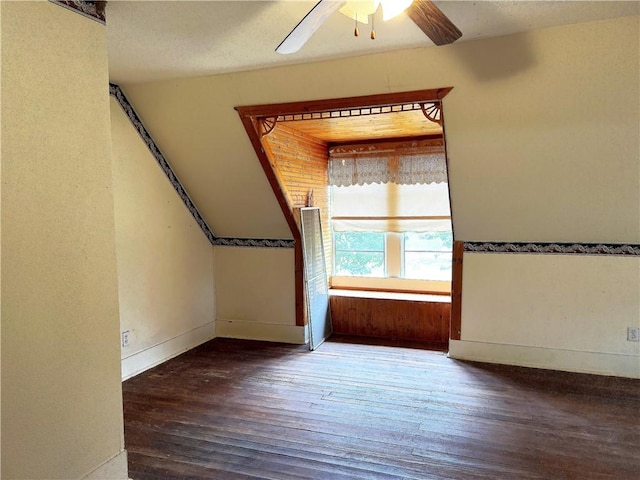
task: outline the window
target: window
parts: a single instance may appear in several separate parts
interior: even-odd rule
[[[369,278],[387,279],[381,288],[407,288],[400,284],[404,281],[427,281],[449,283],[451,278],[453,235],[452,235],[446,167],[442,145],[421,145],[414,142],[408,147],[402,144],[331,148],[330,153],[331,221],[333,240],[333,275],[340,280],[340,286],[363,286],[362,281]]]
[[[403,278],[416,279],[425,279],[441,281],[450,281],[452,273],[452,260],[453,238],[452,232],[404,232],[403,237]]]
[[[385,245],[385,234],[376,232],[335,232],[334,237],[334,271],[336,275],[375,277],[384,277],[386,272],[385,265],[386,252]]]

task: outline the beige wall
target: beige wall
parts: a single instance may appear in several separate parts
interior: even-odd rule
[[[640,166],[639,91],[640,85],[639,18],[630,17],[608,21],[559,27],[499,38],[463,42],[440,48],[421,48],[354,58],[232,74],[127,86],[128,95],[217,235],[255,237],[291,237],[233,106],[331,98],[451,86],[455,88],[444,100],[454,228],[458,241],[616,242],[640,243]],[[620,341],[622,323],[632,321],[627,314],[634,305],[632,298],[630,305],[611,304],[608,316],[590,316],[580,332],[572,332],[567,348],[586,353],[594,348],[590,331],[616,318],[607,338],[596,351],[607,351],[615,343],[616,354],[626,354],[629,345]],[[462,328],[479,312],[493,312],[494,318],[482,313],[479,328],[489,335],[512,316],[500,308],[500,291],[488,281],[493,304],[477,303],[472,291],[464,301]],[[536,310],[541,284],[535,278],[552,275],[554,268],[535,260],[524,264],[517,290],[524,309]],[[478,279],[491,278],[493,261],[498,269],[503,256],[495,255],[465,266],[466,289],[478,288]],[[628,261],[619,281],[637,290],[640,280],[633,268],[636,260],[605,257],[597,264],[608,266]],[[531,322],[540,322],[540,330],[548,319],[530,316],[514,320],[513,329],[529,332]],[[567,298],[580,297],[585,285],[577,281],[560,289]],[[559,331],[567,331],[576,320],[560,318]],[[572,369],[559,355],[552,367]],[[580,262],[567,265],[578,276],[584,270]],[[224,281],[227,269],[216,271],[216,285]],[[505,361],[516,362],[518,345],[510,344],[515,349]],[[563,265],[561,257],[551,257],[551,265]],[[257,297],[246,295],[243,302],[255,302]],[[232,296],[240,299],[242,286]],[[600,298],[593,309],[601,312]],[[507,262],[520,262],[509,254]],[[591,279],[598,271],[589,269]],[[243,250],[238,256],[251,255]]]
[[[627,326],[640,326],[640,258],[584,256],[518,255],[468,254],[464,257],[463,310],[462,340],[452,344],[452,354],[459,357],[535,366],[640,378],[640,343],[627,341]]]
[[[2,113],[1,109],[2,99],[2,68],[0,64],[0,412],[2,412],[2,346],[2,323],[1,319],[2,309],[2,289],[1,284],[2,260],[1,262],[2,254],[2,201],[1,203],[2,193],[1,189],[2,181],[2,137],[1,133],[2,129]],[[1,429],[2,431],[1,413],[0,414],[0,479],[2,476],[2,440]],[[1,59],[2,45],[2,36],[1,32],[2,18],[2,6],[0,3],[0,57]]]
[[[123,432],[115,240],[110,151],[109,105],[106,87],[108,80],[105,26],[47,2],[2,2],[2,107],[2,284],[2,477],[7,478],[79,479],[97,470],[110,472],[113,478],[128,478],[123,448]],[[104,468],[111,462],[118,463],[119,469]]]
[[[129,347],[122,347],[123,377],[128,377],[213,337],[215,333],[214,320],[213,248],[181,200],[116,100],[111,97],[111,110],[115,218],[120,314],[120,330],[129,332]]]
[[[640,84],[639,21],[637,16],[615,20],[555,28],[529,34],[461,44],[454,54],[466,70],[454,84],[455,89],[446,101],[446,123],[451,173],[452,204],[457,237],[466,240],[604,242],[640,242],[640,147],[639,110]]]
[[[260,238],[293,238],[247,136],[234,107],[245,103],[234,84],[236,79],[228,76],[179,81],[177,86],[171,83],[136,85],[121,85],[146,126],[205,218],[215,235],[225,237]]]
[[[304,328],[295,326],[294,267],[294,249],[275,249],[236,247],[215,247],[216,335],[221,337],[244,338],[272,341],[283,341],[293,343],[305,343]]]

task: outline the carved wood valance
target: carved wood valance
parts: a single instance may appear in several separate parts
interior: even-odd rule
[[[331,158],[340,158],[344,156],[363,155],[373,155],[406,154],[429,153],[439,153],[444,152],[444,141],[442,137],[434,139],[425,139],[400,141],[380,142],[349,144],[343,144],[330,147],[329,151]]]

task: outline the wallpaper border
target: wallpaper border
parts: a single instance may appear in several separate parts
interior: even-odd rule
[[[101,14],[97,12],[95,2],[91,2],[80,0],[48,0],[52,3],[68,9],[74,12],[82,15],[106,26],[106,14]]]
[[[109,94],[114,97],[140,136],[179,196],[209,241],[213,246],[225,246],[259,248],[294,248],[294,240],[286,239],[271,239],[237,238],[216,237],[204,219],[153,139],[119,85],[110,82],[109,87]]]
[[[183,202],[209,241],[213,245],[215,240],[215,236],[196,207],[155,142],[145,127],[121,88],[117,84],[109,83],[109,92],[118,102],[123,110],[168,179],[176,192]]]
[[[294,248],[294,239],[263,239],[241,238],[235,238],[217,237],[214,242],[215,246],[245,247],[262,248]]]
[[[586,243],[553,243],[531,242],[464,242],[464,251],[471,253],[497,253],[528,254],[548,254],[571,255],[603,255],[626,256],[640,256],[640,244],[623,244],[601,243],[596,244]]]

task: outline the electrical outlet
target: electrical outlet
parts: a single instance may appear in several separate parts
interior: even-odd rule
[[[629,341],[636,342],[640,342],[640,327],[628,327],[627,332],[627,340]]]
[[[121,341],[122,347],[128,347],[129,345],[129,331],[123,331],[122,334],[122,343]]]

